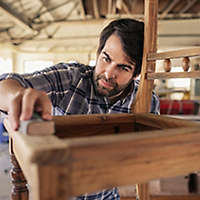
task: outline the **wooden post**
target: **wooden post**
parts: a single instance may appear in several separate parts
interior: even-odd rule
[[[150,199],[149,184],[148,183],[144,184],[137,184],[136,187],[136,196],[138,200],[150,200]]]
[[[10,151],[10,155],[12,167],[11,172],[11,178],[13,186],[11,197],[12,200],[28,200],[29,193],[28,191],[27,182],[19,165],[19,164],[16,159],[14,153],[12,149],[12,141],[11,137],[9,143]]]
[[[144,25],[145,23],[144,32],[144,46],[143,57],[141,74],[140,83],[137,94],[136,98],[136,102],[133,105],[132,112],[137,113],[148,113],[150,110],[151,103],[152,97],[152,92],[154,81],[152,80],[147,80],[147,73],[150,72],[154,72],[155,70],[155,61],[148,61],[147,58],[149,53],[156,53],[157,49],[157,22],[158,4],[158,0],[145,0],[145,8]]]
[[[153,83],[155,82],[152,80],[147,80],[146,74],[149,72],[154,72],[155,70],[155,62],[149,62],[147,61],[147,57],[149,53],[155,53],[157,50],[157,22],[158,4],[158,0],[145,0],[144,9],[145,13],[144,14],[144,25],[145,23],[144,32],[144,47],[143,58],[141,75],[139,88],[137,94],[136,98],[136,102],[133,105],[132,111],[135,113],[148,113],[150,110],[152,95]],[[149,188],[148,183],[144,183],[146,184],[140,184],[136,186],[139,200],[150,200],[150,196],[148,186]]]

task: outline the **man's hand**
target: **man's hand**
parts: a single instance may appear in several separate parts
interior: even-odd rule
[[[51,112],[51,107],[52,105],[50,100],[45,92],[40,91],[30,88],[21,88],[15,95],[11,95],[8,102],[8,117],[11,123],[13,130],[17,130],[19,127],[19,120],[27,120],[31,119],[32,116],[34,111],[41,113],[41,117],[45,120],[50,120],[52,119]]]

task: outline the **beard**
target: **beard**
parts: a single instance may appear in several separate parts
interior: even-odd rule
[[[94,74],[94,80],[93,78],[94,82],[95,90],[97,94],[97,95],[101,96],[110,97],[117,96],[115,95],[121,94],[121,93],[129,84],[124,85],[120,86],[119,86],[113,78],[108,79],[103,75],[97,75],[95,76]],[[108,85],[109,83],[109,88],[107,87],[105,87],[98,82],[101,80],[107,83]]]

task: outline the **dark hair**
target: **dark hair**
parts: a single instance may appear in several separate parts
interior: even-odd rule
[[[105,44],[107,40],[112,34],[116,34],[120,39],[123,47],[123,49],[126,54],[131,60],[132,61],[136,63],[136,67],[135,71],[133,75],[134,77],[139,74],[140,74],[141,70],[143,52],[144,36],[144,23],[130,18],[125,18],[121,19],[118,19],[113,21],[106,26],[100,34],[99,45],[97,52],[99,54],[100,54],[105,45]]]

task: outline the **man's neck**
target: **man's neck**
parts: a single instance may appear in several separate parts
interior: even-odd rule
[[[122,98],[123,97],[121,97],[124,92],[124,90],[119,93],[111,97],[108,97],[108,100],[109,104],[113,104]]]
[[[113,105],[115,103],[119,100],[123,99],[132,91],[134,87],[133,86],[133,82],[132,82],[127,86],[128,87],[124,89],[124,90],[117,94],[111,97],[108,97],[108,100],[109,104]]]

